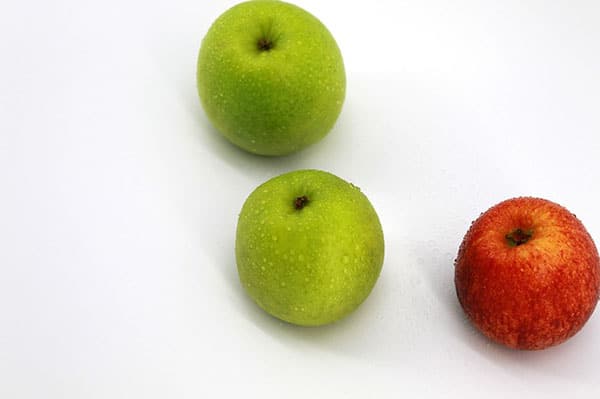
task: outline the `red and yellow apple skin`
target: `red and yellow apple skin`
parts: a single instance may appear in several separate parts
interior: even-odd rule
[[[480,331],[492,340],[514,349],[538,350],[562,343],[580,330],[592,314],[599,297],[600,287],[600,260],[596,246],[581,222],[564,207],[544,199],[523,197],[506,200],[492,207],[473,222],[460,247],[455,265],[455,283],[458,299],[467,316]]]

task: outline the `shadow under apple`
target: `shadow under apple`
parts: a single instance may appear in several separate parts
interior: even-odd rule
[[[586,343],[583,335],[592,334],[584,329],[563,344],[539,351],[522,351],[511,349],[490,340],[475,328],[464,313],[456,296],[454,284],[454,258],[449,251],[441,255],[439,251],[430,251],[430,243],[422,242],[416,245],[414,250],[419,258],[420,267],[429,284],[431,290],[443,306],[450,331],[444,332],[456,334],[457,345],[471,350],[474,355],[486,361],[490,367],[499,369],[513,377],[527,379],[532,373],[554,379],[558,378],[570,381],[590,382],[595,376],[593,372],[594,368],[585,365],[593,363],[586,359],[595,359],[598,355],[598,346],[591,346],[589,336]],[[566,363],[576,367],[565,367]],[[587,324],[593,324],[591,319]]]
[[[370,296],[353,312],[344,318],[333,323],[316,327],[308,327],[298,326],[278,319],[270,315],[259,307],[245,292],[238,280],[232,288],[235,292],[236,302],[235,306],[239,311],[240,315],[277,341],[286,345],[294,350],[309,350],[333,352],[339,355],[361,358],[367,360],[372,360],[372,353],[369,349],[370,344],[364,340],[372,336],[372,330],[380,328],[379,324],[382,319],[382,313],[377,309],[382,309],[386,288],[377,283]],[[230,267],[235,271],[235,263]]]

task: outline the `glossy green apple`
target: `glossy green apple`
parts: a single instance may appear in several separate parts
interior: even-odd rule
[[[257,304],[271,315],[294,324],[310,326],[330,323],[347,315],[357,308],[369,295],[380,273],[384,257],[384,241],[382,229],[376,212],[367,198],[357,187],[329,173],[316,170],[300,170],[275,177],[255,189],[247,199],[239,216],[236,238],[236,256],[239,275],[242,285]]]
[[[197,65],[197,82],[200,99],[211,122],[231,142],[252,153],[275,156],[292,153],[320,140],[331,130],[341,110],[345,95],[345,73],[341,53],[333,37],[324,25],[315,17],[297,6],[280,1],[258,0],[238,4],[221,15],[213,24],[202,42]]]

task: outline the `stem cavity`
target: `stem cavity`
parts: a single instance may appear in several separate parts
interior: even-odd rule
[[[525,230],[518,228],[507,234],[506,234],[505,238],[509,246],[514,247],[524,244],[530,240],[533,235],[533,230],[529,229],[530,230]]]
[[[294,201],[294,206],[296,210],[300,210],[304,208],[309,201],[307,197],[305,196],[300,196],[302,197],[297,197]]]

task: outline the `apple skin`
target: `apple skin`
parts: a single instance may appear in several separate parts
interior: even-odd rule
[[[302,149],[322,139],[333,127],[341,111],[345,96],[346,80],[342,55],[332,35],[317,18],[297,6],[280,1],[258,0],[238,4],[221,15],[213,24],[204,38],[200,49],[197,66],[197,87],[202,104],[210,121],[232,143],[251,153],[270,156],[286,155]]]
[[[315,170],[300,170],[281,175],[270,180],[255,189],[246,200],[239,216],[236,237],[236,258],[240,281],[251,298],[268,313],[284,321],[303,326],[315,326],[330,323],[340,319],[352,312],[367,298],[379,276],[384,258],[384,238],[378,216],[366,196],[355,186],[327,172]]]
[[[544,199],[528,197],[508,199],[492,207],[473,222],[460,247],[455,265],[455,283],[458,299],[467,316],[478,329],[489,338],[510,348],[530,350],[543,349],[563,342],[578,332],[590,317],[598,301],[600,289],[600,262],[597,248],[582,223],[564,207]]]

